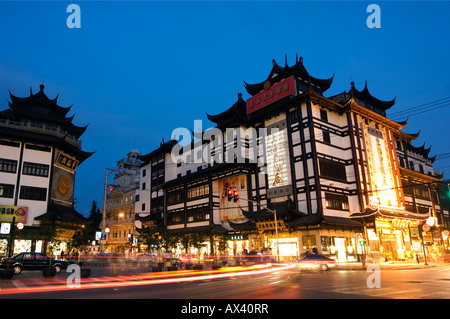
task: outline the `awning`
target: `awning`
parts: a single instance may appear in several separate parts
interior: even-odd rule
[[[427,214],[416,213],[404,210],[391,210],[382,208],[374,207],[368,207],[362,212],[355,212],[350,214],[350,218],[362,218],[372,216],[390,218],[404,219],[422,221],[427,220],[430,216],[430,212],[426,213]]]
[[[207,234],[216,235],[226,234],[230,231],[220,225],[212,225],[210,226],[186,227],[182,228],[172,229],[168,229],[162,232],[163,234],[165,233],[169,235],[182,235],[192,233],[203,233]]]
[[[230,226],[231,227],[236,231],[256,231],[257,228],[255,223],[249,220],[247,220],[247,221],[239,223],[235,223],[230,221],[228,221]]]
[[[35,218],[35,220],[44,221],[57,221],[70,223],[82,225],[85,225],[91,221],[75,210],[73,206],[68,206],[60,205],[53,203],[49,205],[47,212]]]
[[[297,210],[292,200],[289,198],[288,200],[280,202],[272,202],[267,205],[268,210],[256,204],[254,205],[261,207],[261,208],[257,210],[252,212],[244,210],[241,206],[240,208],[244,216],[251,220],[268,220],[266,219],[274,220],[274,214],[270,211],[276,211],[277,219],[289,219],[292,221],[300,217],[305,216],[305,214]]]

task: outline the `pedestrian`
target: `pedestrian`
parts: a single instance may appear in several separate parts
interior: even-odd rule
[[[362,267],[364,271],[366,268],[366,256],[363,252],[360,256],[361,257]]]

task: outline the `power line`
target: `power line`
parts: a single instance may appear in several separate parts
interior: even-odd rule
[[[443,103],[446,103],[450,101],[450,97],[446,97],[446,98],[441,99],[431,102],[426,103],[415,107],[407,108],[407,109],[391,113],[390,116],[393,116],[404,113],[405,112],[418,111],[416,110],[422,109],[426,107],[433,106]]]

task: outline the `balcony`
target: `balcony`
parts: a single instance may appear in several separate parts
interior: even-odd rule
[[[40,124],[31,122],[32,121],[20,122],[11,121],[8,119],[0,119],[0,126],[8,128],[15,129],[23,130],[28,132],[45,134],[54,136],[59,137],[65,137],[66,141],[81,150],[81,140],[79,140],[73,136],[68,134],[66,131],[61,130],[59,126],[57,127],[45,125],[45,123]]]

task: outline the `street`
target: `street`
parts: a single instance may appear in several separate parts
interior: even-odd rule
[[[238,271],[201,271],[184,273],[180,271],[161,273],[155,277],[143,272],[145,268],[118,268],[116,276],[99,276],[103,273],[98,269],[94,269],[91,278],[82,279],[79,288],[69,288],[67,284],[70,274],[64,272],[52,279],[44,279],[41,272],[25,272],[9,280],[1,280],[0,298],[5,299],[43,298],[48,299],[62,298],[75,299],[79,298],[90,299],[251,299],[368,299],[376,298],[387,299],[450,299],[450,264],[414,269],[381,269],[373,281],[374,272],[359,270],[299,271],[295,268],[282,267],[250,268]],[[372,283],[378,280],[378,286]]]

